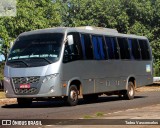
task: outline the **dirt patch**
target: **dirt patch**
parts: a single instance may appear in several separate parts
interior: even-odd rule
[[[153,84],[148,86],[144,86],[136,89],[136,92],[140,92],[151,91],[160,91],[160,83],[155,83]]]
[[[4,92],[0,92],[0,105],[4,105],[17,103],[17,102],[16,98],[7,98],[5,97],[5,93]]]
[[[5,99],[0,99],[0,105],[2,105],[13,104],[17,103],[17,102],[16,98],[3,98]]]

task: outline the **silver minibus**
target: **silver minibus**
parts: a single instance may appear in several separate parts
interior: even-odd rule
[[[27,106],[31,105],[32,101],[41,98],[49,99],[54,98],[62,98],[67,101],[68,104],[72,106],[77,105],[79,97],[83,97],[85,101],[96,100],[101,94],[112,95],[118,95],[118,96],[129,100],[134,98],[136,88],[142,86],[152,84],[153,80],[152,63],[152,54],[149,42],[147,37],[128,34],[123,34],[113,29],[85,26],[87,27],[58,27],[31,31],[22,33],[18,36],[11,49],[7,59],[4,71],[4,84],[6,97],[11,98],[17,98],[18,104],[21,106]]]

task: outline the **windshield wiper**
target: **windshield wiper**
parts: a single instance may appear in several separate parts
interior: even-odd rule
[[[50,64],[52,63],[52,62],[46,58],[41,58],[45,60]]]
[[[42,59],[49,63],[50,64],[53,62],[48,59],[44,57],[32,57],[29,59]]]

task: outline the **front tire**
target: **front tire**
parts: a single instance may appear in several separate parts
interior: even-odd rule
[[[69,89],[69,94],[67,98],[67,101],[68,105],[72,106],[76,106],[78,102],[78,90],[76,86],[75,85],[71,85]]]
[[[135,93],[135,88],[133,82],[128,82],[128,88],[125,92],[124,97],[125,99],[130,100],[134,99]]]

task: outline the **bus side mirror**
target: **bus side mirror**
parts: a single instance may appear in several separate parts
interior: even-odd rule
[[[68,40],[68,45],[73,45],[74,41],[73,40],[73,35],[69,35],[67,36]]]

